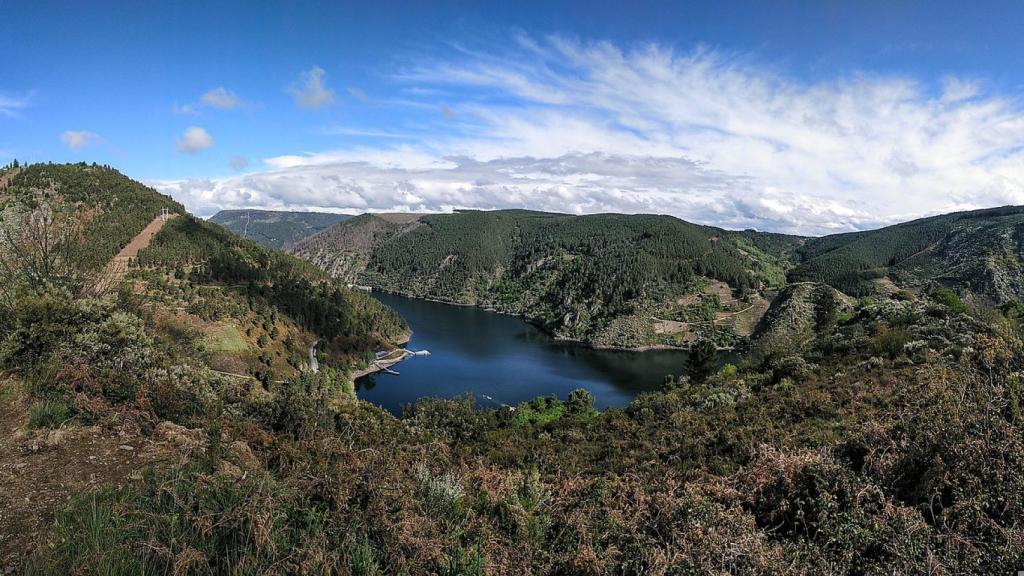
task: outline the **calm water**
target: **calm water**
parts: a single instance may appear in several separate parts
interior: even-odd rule
[[[659,389],[666,374],[678,374],[683,370],[686,354],[680,351],[629,352],[594,350],[577,345],[557,342],[521,319],[469,307],[455,306],[375,292],[374,296],[400,314],[414,331],[408,347],[413,350],[428,349],[432,356],[410,358],[394,366],[399,376],[377,373],[356,380],[358,396],[397,414],[403,405],[425,396],[449,398],[471,392],[481,406],[510,405],[542,395],[554,394],[563,399],[575,388],[585,388],[595,395],[597,408],[627,405],[639,392]]]

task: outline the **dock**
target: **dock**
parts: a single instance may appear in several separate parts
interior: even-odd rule
[[[404,348],[397,348],[392,350],[379,351],[375,354],[375,358],[366,369],[355,371],[352,375],[353,380],[372,373],[379,372],[396,376],[401,375],[398,371],[391,369],[392,366],[402,361],[414,356],[428,357],[431,353],[426,350],[421,350],[415,351]]]

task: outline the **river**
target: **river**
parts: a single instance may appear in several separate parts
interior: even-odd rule
[[[659,389],[666,374],[680,374],[685,364],[686,352],[672,350],[636,352],[597,350],[575,344],[556,341],[520,318],[489,312],[475,307],[457,306],[375,292],[373,296],[399,313],[412,329],[413,335],[408,346],[411,350],[430,350],[431,356],[410,358],[394,366],[400,376],[378,373],[356,379],[358,397],[398,414],[402,406],[422,397],[451,398],[471,392],[480,406],[511,405],[543,395],[555,394],[563,400],[573,389],[584,388],[594,395],[597,409],[627,405],[639,392]]]

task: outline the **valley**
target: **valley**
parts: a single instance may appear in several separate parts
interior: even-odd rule
[[[27,573],[318,573],[361,574],[709,573],[890,573],[930,566],[939,574],[1000,572],[1018,564],[1024,503],[1022,419],[1024,354],[1018,207],[954,214],[857,234],[809,238],[705,227],[662,216],[577,216],[525,211],[468,212],[440,215],[361,215],[301,239],[285,255],[187,213],[181,205],[108,167],[85,164],[32,164],[0,171],[0,421],[5,431],[0,470],[12,492],[0,498],[0,569]],[[378,353],[402,347],[432,351],[392,366],[401,375],[367,374]]]
[[[524,211],[462,212],[449,215],[363,215],[297,242],[289,250],[346,282],[404,295],[478,306],[527,318],[557,338],[613,348],[685,347],[705,338],[722,347],[732,347],[749,336],[768,303],[765,295],[783,286],[790,254],[802,240],[798,237],[752,232],[734,232],[695,225],[671,217],[642,215],[604,215],[578,216]]]

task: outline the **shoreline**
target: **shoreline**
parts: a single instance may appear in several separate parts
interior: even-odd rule
[[[414,355],[399,348],[392,352],[399,351],[403,352],[394,358],[389,358],[382,360],[375,360],[369,367],[351,372],[350,380],[354,383],[358,378],[386,370]]]
[[[414,295],[410,293],[394,290],[389,290],[370,286],[369,294],[374,292],[447,305],[479,309],[483,311],[511,317],[518,318],[538,328],[553,340],[562,343],[571,344],[595,350],[629,352],[670,351],[689,352],[691,347],[666,344],[655,344],[631,347],[597,344],[589,341],[560,337],[550,333],[537,321],[523,314],[503,311],[486,305],[457,302],[428,297]],[[718,351],[730,351],[735,349],[728,347],[720,347]]]

